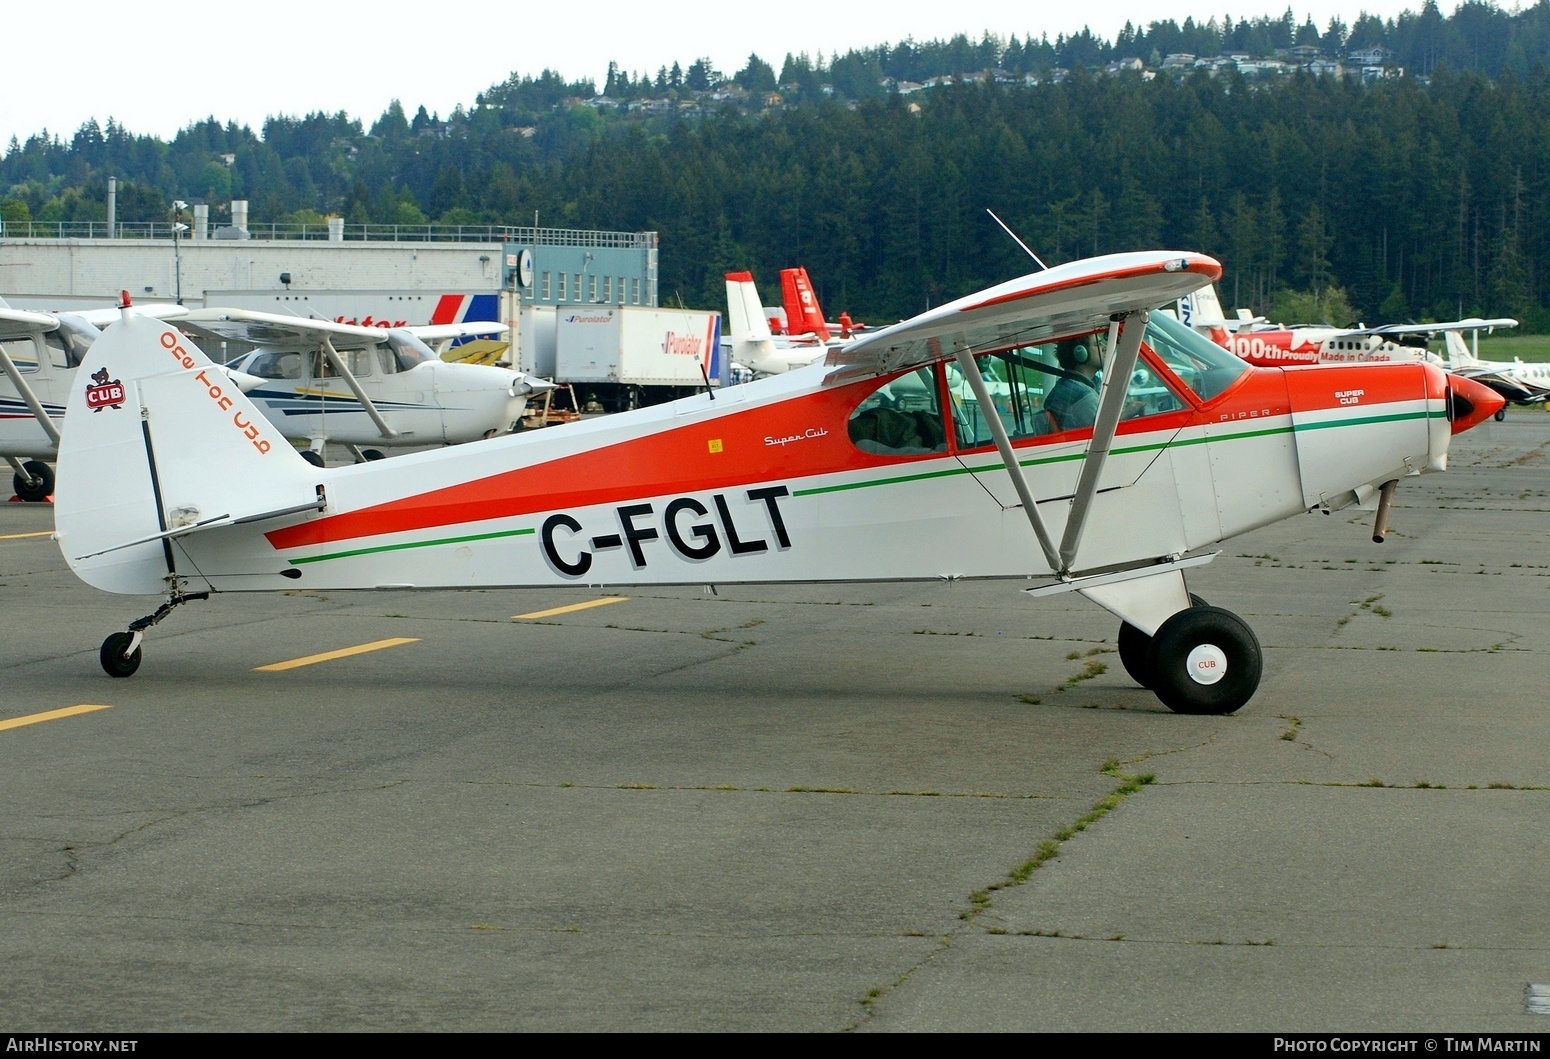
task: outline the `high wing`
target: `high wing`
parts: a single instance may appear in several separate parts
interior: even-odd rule
[[[497,336],[510,331],[509,325],[495,321],[464,321],[453,323],[408,326],[401,328],[427,343],[435,343],[453,339]]]
[[[179,327],[197,334],[224,340],[244,342],[278,351],[316,349],[326,340],[337,350],[344,351],[374,348],[388,340],[388,329],[301,318],[250,310],[211,308],[191,312],[179,322]]]
[[[1221,264],[1206,255],[1174,251],[1156,251],[1109,255],[1065,264],[1007,282],[931,310],[909,320],[874,331],[830,351],[824,362],[832,369],[824,381],[828,386],[955,357],[961,351],[976,353],[1040,343],[1101,327],[1118,317],[1165,305],[1221,277]]]
[[[226,340],[243,342],[277,351],[308,351],[318,348],[325,339],[339,352],[374,348],[386,342],[391,329],[288,316],[252,310],[210,308],[190,312],[179,322],[179,326],[200,335]],[[459,323],[413,326],[399,328],[426,342],[499,334],[510,330],[506,324],[491,321],[470,321]]]
[[[135,305],[130,308],[133,315],[148,316],[163,320],[177,320],[187,316],[190,311],[186,306],[166,303],[159,304]],[[122,318],[121,308],[111,307],[109,308],[82,310],[70,310],[71,314],[100,329],[108,327]]]
[[[59,320],[54,314],[9,308],[0,306],[0,341],[18,339],[34,334],[51,332],[59,327]]]
[[[1348,337],[1398,335],[1429,335],[1455,331],[1493,331],[1497,328],[1510,328],[1518,326],[1518,320],[1509,318],[1483,319],[1470,318],[1456,321],[1439,323],[1383,325],[1370,328],[1360,328],[1339,332],[1333,337]]]

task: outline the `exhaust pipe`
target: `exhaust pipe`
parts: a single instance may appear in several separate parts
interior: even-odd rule
[[[1398,482],[1396,478],[1384,483],[1381,487],[1379,500],[1372,539],[1374,543],[1383,543],[1386,538],[1393,497]]]

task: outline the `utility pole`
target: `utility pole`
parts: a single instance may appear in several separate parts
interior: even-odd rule
[[[177,305],[182,305],[181,282],[180,246],[181,234],[188,230],[188,226],[181,222],[181,212],[187,207],[187,203],[181,200],[174,200],[173,205],[172,237],[174,245],[175,273],[175,300]]]

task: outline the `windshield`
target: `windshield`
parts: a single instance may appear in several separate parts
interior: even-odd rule
[[[419,364],[437,360],[437,356],[423,341],[405,330],[393,330],[388,333],[388,341],[400,370],[409,370]]]
[[[1209,400],[1222,392],[1249,367],[1247,363],[1167,314],[1159,312],[1152,314],[1146,336],[1147,344],[1180,379],[1202,400]]]
[[[58,318],[60,327],[49,336],[49,344],[57,347],[55,363],[62,367],[73,367],[78,366],[93,343],[102,333],[98,328],[84,320],[68,314],[61,314]],[[59,359],[62,355],[63,363]]]

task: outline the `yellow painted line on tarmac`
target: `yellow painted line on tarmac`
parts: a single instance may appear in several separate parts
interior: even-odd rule
[[[419,638],[390,638],[360,645],[284,661],[254,668],[254,672],[277,672],[362,654],[411,643],[419,642]]]
[[[0,730],[4,730],[21,727],[112,708],[107,705],[84,704],[46,712],[3,720],[0,720]]]
[[[555,608],[513,616],[512,621],[538,619],[565,614],[626,601],[629,597],[606,597]]]
[[[0,535],[0,540],[8,540],[38,537],[52,536],[53,530],[43,531],[4,535]]]

